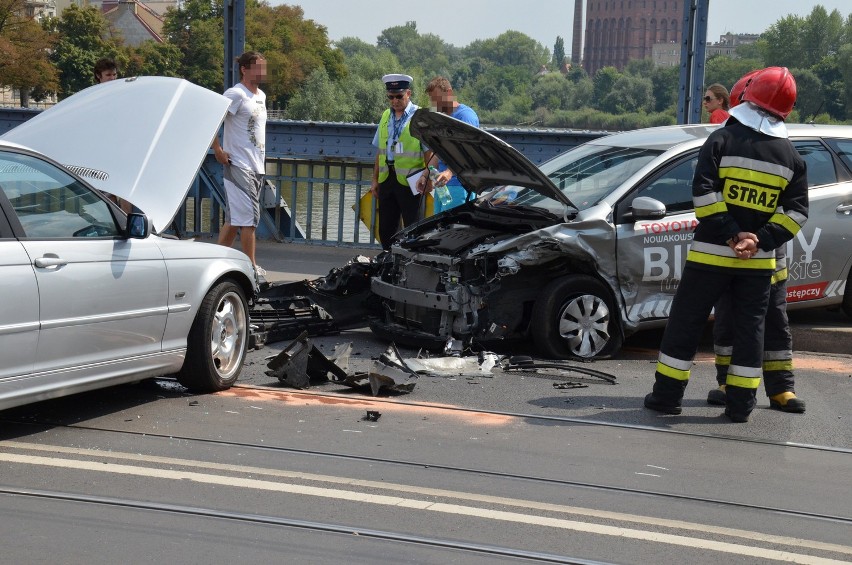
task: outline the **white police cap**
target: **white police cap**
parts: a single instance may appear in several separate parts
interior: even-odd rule
[[[387,91],[396,91],[409,89],[413,79],[411,76],[403,74],[387,74],[382,77],[382,81],[385,83]]]

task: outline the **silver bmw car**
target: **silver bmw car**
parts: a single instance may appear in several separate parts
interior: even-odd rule
[[[558,358],[609,356],[617,352],[627,334],[665,324],[697,221],[694,214],[691,187],[698,150],[715,126],[690,125],[653,128],[604,136],[554,158],[538,168],[499,138],[438,113],[420,110],[413,116],[411,131],[440,155],[468,189],[481,194],[477,200],[414,224],[396,235],[389,253],[384,254],[370,288],[382,300],[381,316],[370,324],[374,333],[398,343],[439,348],[451,337],[491,346],[498,341],[529,339],[544,356]],[[787,298],[790,309],[839,306],[852,317],[852,287],[849,283],[852,254],[852,126],[789,125],[791,141],[808,165],[810,216],[802,231],[787,245],[788,269]]]
[[[145,378],[176,373],[180,382],[194,391],[215,391],[229,387],[239,376],[247,349],[249,325],[247,303],[257,294],[254,270],[247,256],[233,249],[158,235],[171,224],[227,110],[228,99],[177,78],[141,77],[108,82],[82,91],[8,132],[0,142],[0,409],[49,398]],[[145,213],[125,215],[104,193],[126,199]]]

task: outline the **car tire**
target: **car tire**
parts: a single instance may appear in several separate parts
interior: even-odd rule
[[[547,285],[534,304],[531,320],[531,336],[540,353],[548,357],[560,359],[605,357],[611,355],[621,347],[622,337],[618,312],[615,308],[609,291],[601,281],[586,275],[572,275],[554,281]]]
[[[232,386],[240,374],[247,350],[249,326],[246,300],[242,288],[233,282],[225,280],[213,287],[204,298],[188,335],[186,360],[177,378],[182,385],[196,392],[212,392],[224,390]]]
[[[841,308],[848,317],[852,318],[852,271],[851,269],[847,279],[843,300],[842,299]]]

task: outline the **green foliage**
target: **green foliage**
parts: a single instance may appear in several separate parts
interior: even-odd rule
[[[461,51],[465,57],[480,57],[489,61],[498,66],[515,66],[524,68],[530,73],[534,73],[544,64],[548,63],[549,57],[547,49],[530,37],[520,32],[509,30],[494,38],[475,41]]]
[[[596,72],[593,79],[594,87],[594,96],[595,100],[601,101],[611,90],[620,75],[619,71],[613,67],[603,67]]]
[[[64,10],[61,17],[53,23],[53,32],[57,38],[56,47],[50,54],[50,59],[59,73],[59,96],[66,97],[94,84],[93,66],[99,58],[116,54],[118,47],[115,43],[105,40],[108,28],[108,23],[97,8],[91,6],[83,8],[73,4]]]
[[[566,57],[565,53],[564,42],[563,38],[558,35],[555,41],[551,63],[552,70],[558,70],[561,68],[562,64]]]
[[[343,52],[330,45],[326,28],[317,24],[312,20],[305,20],[303,11],[300,7],[283,4],[272,6],[265,0],[248,0],[246,7],[246,49],[262,52],[267,60],[267,81],[265,88],[268,98],[275,105],[284,106],[316,70],[323,69],[331,81],[338,81],[346,75]]]
[[[223,9],[221,0],[184,0],[175,8],[168,8],[164,24],[164,33],[169,43],[178,48],[181,53],[181,60],[178,70],[178,75],[192,82],[212,90],[221,91],[224,79],[223,30]]]
[[[651,78],[655,100],[654,105],[654,111],[661,112],[673,107],[677,104],[679,89],[679,67],[656,67],[651,74]]]
[[[655,67],[651,60],[630,61],[622,72],[612,67],[602,68],[592,78],[577,64],[564,76],[559,72],[539,73],[543,65],[558,70],[565,58],[564,38],[557,36],[552,52],[522,32],[511,31],[458,48],[432,34],[420,34],[414,21],[382,30],[374,45],[350,36],[331,43],[325,27],[305,18],[301,7],[286,4],[272,5],[270,0],[246,0],[246,48],[262,52],[267,59],[268,79],[264,86],[271,107],[285,108],[289,118],[315,120],[376,122],[387,105],[381,75],[400,71],[414,76],[413,100],[421,106],[429,103],[423,86],[436,75],[449,77],[458,100],[475,108],[484,124],[537,125],[591,129],[624,129],[674,123],[679,83],[679,67]],[[38,34],[17,35],[17,44],[11,43],[3,14],[13,5],[22,6],[25,0],[0,0],[0,82],[27,84],[37,97],[58,86],[63,97],[92,84],[92,66],[99,56],[115,56],[122,75],[151,74],[182,77],[218,92],[223,89],[223,0],[183,0],[167,13],[164,29],[166,44],[150,42],[132,49],[111,38],[109,28],[99,10],[71,5],[61,19],[43,24],[47,40],[38,44]],[[806,16],[785,16],[769,27],[755,44],[738,47],[736,59],[719,56],[706,60],[705,84],[717,82],[730,88],[745,72],[770,65],[791,67],[799,84],[799,100],[792,118],[839,121],[852,119],[852,14],[844,20],[837,10],[829,13],[819,4]],[[42,65],[16,65],[15,61],[37,61],[36,53],[50,53],[50,61]],[[37,46],[27,52],[27,40]]]
[[[791,69],[791,73],[795,76],[798,94],[795,107],[800,117],[805,121],[812,119],[825,108],[825,99],[822,82],[814,72],[806,69]]]
[[[716,56],[707,60],[705,71],[705,86],[717,83],[724,85],[729,91],[738,80],[744,75],[753,70],[763,68],[763,66],[759,60],[749,59],[734,59],[723,56]]]
[[[610,90],[599,103],[599,109],[615,114],[619,114],[635,112],[646,112],[653,111],[654,100],[653,93],[653,85],[650,79],[639,76],[625,74],[618,77]]]
[[[289,119],[320,121],[353,121],[351,98],[346,96],[340,84],[333,82],[324,68],[320,67],[312,72],[301,88],[291,99],[286,108],[286,115]]]

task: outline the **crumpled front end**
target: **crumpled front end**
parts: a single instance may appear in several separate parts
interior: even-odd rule
[[[571,273],[599,273],[598,251],[586,242],[610,238],[600,232],[607,229],[605,222],[592,222],[586,235],[583,230],[566,230],[564,224],[551,224],[521,233],[507,233],[507,229],[485,226],[483,222],[469,221],[464,224],[436,223],[409,233],[398,240],[384,259],[371,283],[371,291],[382,299],[382,309],[379,319],[371,323],[371,330],[385,339],[410,346],[439,349],[451,338],[491,345],[496,341],[528,339],[533,307],[542,290],[553,280]]]

